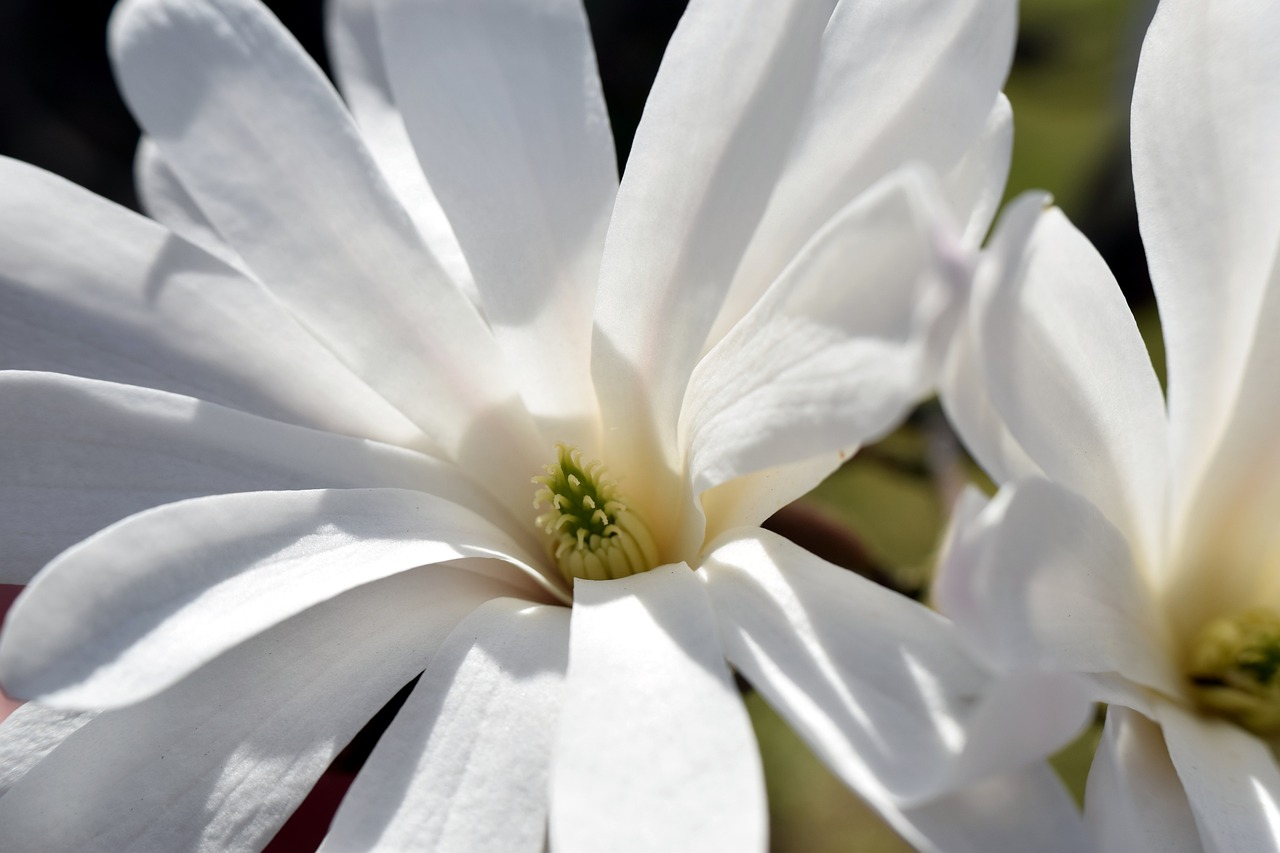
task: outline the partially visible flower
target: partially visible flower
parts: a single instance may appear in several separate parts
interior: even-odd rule
[[[1015,226],[1032,232],[1028,245],[997,249],[978,276],[968,332],[957,339],[944,401],[970,447],[1003,489],[984,511],[970,500],[965,542],[938,580],[937,599],[992,659],[1013,665],[1046,665],[1087,675],[1099,700],[1110,703],[1104,734],[1089,776],[1085,815],[1101,850],[1272,850],[1280,847],[1280,771],[1274,747],[1280,718],[1280,462],[1277,328],[1280,312],[1280,6],[1264,3],[1163,0],[1145,39],[1133,104],[1133,160],[1140,221],[1162,320],[1169,367],[1168,409],[1137,328],[1113,277],[1089,242],[1055,209],[1039,215],[1033,198],[1008,214]]]
[[[1070,846],[1074,813],[1041,756],[1072,713],[977,703],[994,678],[957,647],[953,626],[925,608],[825,563],[756,526],[901,417],[928,386],[933,324],[948,311],[937,254],[958,255],[985,232],[1007,168],[1010,117],[997,91],[1012,48],[1013,0],[694,1],[670,44],[620,185],[585,20],[577,0],[338,1],[330,15],[333,60],[355,121],[310,60],[255,0],[125,0],[114,15],[110,44],[123,91],[150,140],[139,152],[140,195],[160,224],[132,215],[27,165],[0,162],[0,307],[6,326],[0,382],[6,581],[30,581],[0,641],[0,675],[8,691],[33,700],[0,729],[6,757],[0,835],[4,849],[243,849],[263,845],[343,744],[404,684],[423,674],[346,798],[328,838],[332,849],[541,849],[547,836],[555,849],[759,849],[765,842],[763,787],[752,733],[727,664],[743,674],[840,774],[921,847]],[[946,237],[950,214],[966,223],[965,244]]]

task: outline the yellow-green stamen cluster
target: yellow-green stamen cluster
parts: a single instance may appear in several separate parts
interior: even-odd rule
[[[650,570],[658,564],[657,547],[646,524],[622,502],[616,483],[606,477],[603,465],[596,460],[584,465],[578,449],[557,443],[558,464],[544,466],[545,474],[532,479],[539,486],[534,499],[535,508],[547,507],[548,511],[538,516],[535,523],[551,537],[553,555],[567,581],[577,578],[604,580],[624,577]]]
[[[1271,610],[1259,608],[1215,619],[1202,628],[1192,646],[1189,661],[1189,673],[1195,694],[1203,709],[1221,715],[1258,734],[1269,735],[1280,733],[1280,616]]]

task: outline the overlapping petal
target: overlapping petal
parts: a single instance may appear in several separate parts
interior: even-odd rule
[[[1160,727],[1139,713],[1114,704],[1108,710],[1102,738],[1090,768],[1086,792],[1085,815],[1091,833],[1099,850],[1151,850],[1196,852],[1204,849],[1182,784],[1172,763]]]
[[[472,557],[498,558],[520,567],[503,574],[514,586],[495,583],[495,587],[539,597],[539,587],[525,579],[540,578],[529,556],[499,528],[474,513],[423,492],[389,489],[353,489],[221,495],[169,504],[126,519],[63,553],[37,578],[10,611],[0,649],[0,681],[11,694],[65,708],[107,708],[130,704],[162,690],[223,652],[303,610],[359,586],[418,567]],[[444,611],[450,603],[441,596],[432,607]]]
[[[183,393],[269,417],[342,433],[418,446],[429,445],[419,430],[323,347],[261,287],[214,257],[162,227],[51,174],[17,161],[0,158],[5,191],[0,200],[0,367],[61,372]]]
[[[325,4],[327,48],[335,80],[360,129],[361,136],[394,191],[441,267],[462,291],[477,305],[481,302],[470,269],[447,216],[426,179],[392,92],[378,31],[374,0],[330,0]]]
[[[806,246],[749,313],[699,363],[690,380],[681,415],[680,431],[694,496],[744,475],[824,456],[831,465],[819,478],[839,464],[839,451],[847,452],[880,435],[900,419],[924,392],[927,382],[923,332],[942,305],[927,299],[934,294],[935,218],[930,189],[914,171],[903,171],[886,179],[840,212]],[[707,535],[712,538],[728,525],[711,518]]]
[[[477,311],[440,268],[364,146],[349,114],[318,68],[273,17],[254,0],[214,0],[196,5],[170,0],[124,0],[111,19],[111,51],[123,93],[139,121],[211,223],[277,297],[342,360],[457,458],[465,458],[496,490],[510,495],[536,466],[540,449],[492,336]]]
[[[1017,3],[1006,0],[864,0],[839,4],[823,35],[813,93],[765,216],[739,269],[719,326],[724,330],[745,311],[814,232],[854,197],[900,165],[916,161],[944,175],[978,142],[1011,62]],[[961,222],[969,218],[970,209],[953,211]],[[997,196],[1005,178],[1002,169],[995,183]]]
[[[112,852],[161,850],[246,851],[261,849],[292,811],[333,758],[379,708],[415,675],[461,618],[492,595],[498,584],[467,571],[440,569],[434,573],[408,573],[360,588],[312,609],[229,651],[173,688],[137,706],[97,716],[64,741],[0,799],[0,846],[12,851],[75,850]]]
[[[632,147],[607,238],[597,302],[592,368],[605,422],[631,426],[606,433],[611,463],[638,465],[641,459],[665,459],[675,469],[674,429],[685,388],[748,241],[770,195],[813,84],[821,35],[835,4],[829,0],[696,0],[686,11],[666,51]],[[664,502],[652,495],[638,499],[659,512]],[[617,474],[637,480],[628,469]]]
[[[589,371],[594,296],[605,232],[618,186],[615,153],[586,18],[580,0],[474,0],[466,3],[377,0],[374,5],[390,86],[427,179],[446,210],[472,270],[493,335],[506,353],[515,384],[534,414],[566,422],[564,440],[582,441],[585,425],[571,422],[591,419],[595,406]]]
[[[603,582],[577,581],[572,615],[569,666],[552,770],[550,839],[553,849],[567,851],[597,850],[642,851],[674,849],[763,851],[767,840],[762,769],[749,720],[725,661],[707,594],[686,565],[672,565],[621,580]]]
[[[448,463],[398,447],[293,426],[176,394],[56,374],[9,371],[0,373],[0,494],[7,511],[0,515],[0,534],[6,546],[0,561],[0,579],[22,584],[63,549],[134,512],[190,497],[244,491],[337,487],[387,487],[426,490],[495,519],[503,518],[502,508]]]
[[[1262,323],[1259,308],[1274,276],[1280,242],[1280,162],[1274,153],[1280,136],[1280,53],[1275,48],[1275,34],[1280,31],[1280,9],[1273,4],[1233,0],[1210,3],[1176,0],[1161,3],[1144,42],[1133,99],[1133,171],[1143,240],[1159,304],[1169,364],[1169,401],[1177,470],[1175,523],[1187,518],[1189,501],[1237,405],[1253,406],[1240,382],[1248,353],[1254,339],[1274,337],[1273,326]]]
[[[567,657],[569,611],[505,597],[482,604],[452,631],[365,765],[345,798],[322,848],[330,851],[397,850],[542,851],[546,834],[548,772]]]
[[[1161,390],[1131,313],[1108,268],[1092,246],[1055,208],[1041,214],[1024,246],[1012,238],[993,247],[991,263],[977,274],[974,337],[991,401],[1016,442],[1049,478],[1084,495],[1129,537],[1141,566],[1159,566],[1164,530],[1164,496],[1167,483],[1167,434]]]
[[[0,798],[31,769],[37,765],[56,747],[95,716],[95,712],[73,712],[49,708],[33,703],[24,703],[10,713],[0,725]]]

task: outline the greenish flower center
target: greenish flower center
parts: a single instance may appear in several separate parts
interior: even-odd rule
[[[607,477],[602,463],[594,461],[584,465],[579,450],[557,443],[557,463],[544,468],[546,474],[532,479],[539,487],[534,496],[534,508],[548,508],[534,522],[550,537],[551,551],[565,579],[570,583],[576,578],[599,580],[619,578],[651,570],[658,565],[658,549],[645,522],[623,502],[616,483]]]
[[[1202,628],[1192,645],[1189,660],[1189,673],[1194,692],[1202,708],[1227,718],[1259,735],[1280,734],[1280,615],[1269,609],[1258,608],[1215,619]]]

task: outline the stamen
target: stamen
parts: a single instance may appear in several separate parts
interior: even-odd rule
[[[547,507],[549,511],[538,516],[534,522],[552,538],[549,547],[566,579],[571,582],[574,577],[596,580],[619,578],[650,570],[658,565],[659,557],[656,544],[645,522],[621,501],[616,482],[606,476],[604,465],[596,459],[583,466],[579,450],[557,443],[558,464],[545,466],[546,474],[532,479],[540,487],[535,494],[535,507]]]
[[[1204,710],[1226,717],[1256,734],[1269,735],[1280,733],[1280,615],[1268,609],[1258,608],[1215,619],[1202,628],[1191,648],[1188,669],[1194,692]]]

